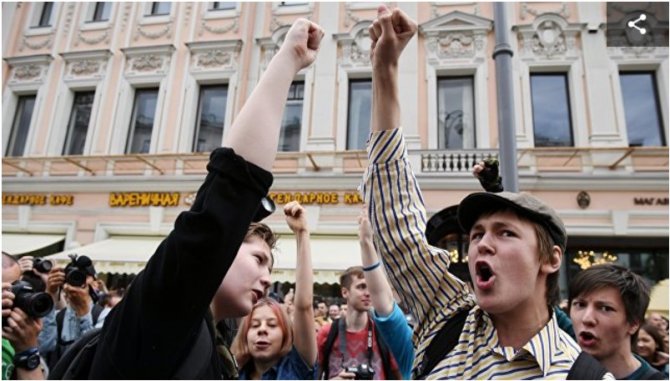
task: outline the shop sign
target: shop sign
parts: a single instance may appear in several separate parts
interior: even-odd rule
[[[345,204],[362,204],[363,200],[358,192],[346,192],[342,195],[336,192],[270,192],[269,197],[277,204],[285,204],[292,201],[297,201],[304,205],[316,204],[321,205],[333,205],[342,202]]]
[[[42,205],[63,206],[71,206],[74,202],[74,195],[70,194],[3,194],[3,205],[25,205],[38,206]]]
[[[151,206],[174,207],[179,206],[180,193],[176,192],[171,193],[165,192],[122,192],[118,193],[110,193],[109,198],[109,207],[142,207]]]
[[[668,197],[662,198],[664,197],[653,198],[655,197],[635,197],[634,200],[634,204],[636,205],[647,206],[658,205],[662,205],[666,206],[669,205],[669,199]]]

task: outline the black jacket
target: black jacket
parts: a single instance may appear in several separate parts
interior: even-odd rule
[[[209,305],[234,259],[263,196],[267,194],[273,178],[270,173],[246,161],[228,148],[219,148],[211,153],[207,176],[190,210],[179,215],[169,236],[161,243],[143,271],[136,277],[123,299],[106,318],[90,375],[90,379],[170,379],[196,343],[196,338],[203,321],[207,319]],[[230,375],[220,355],[213,349],[209,369],[193,371],[192,378],[221,379]],[[211,339],[197,344],[215,346],[214,333],[211,329]]]

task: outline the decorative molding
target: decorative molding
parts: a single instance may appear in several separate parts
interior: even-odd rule
[[[69,82],[85,80],[101,80],[104,76],[107,63],[112,54],[110,50],[95,50],[91,51],[61,53],[66,66],[64,81]]]
[[[570,17],[570,13],[567,6],[567,3],[563,3],[559,9],[555,11],[549,11],[541,12],[535,9],[531,8],[527,2],[522,2],[520,8],[520,13],[519,15],[521,20],[524,20],[528,14],[535,16],[546,13],[554,13],[559,15],[566,19]]]
[[[72,64],[70,68],[70,73],[76,76],[86,75],[90,75],[96,73],[100,68],[100,63],[96,61],[88,60],[83,61],[79,61]]]
[[[345,2],[344,7],[345,5],[345,15],[344,26],[349,28],[350,24],[355,24],[361,21],[359,17],[353,15],[353,12],[352,7],[350,2]]]
[[[126,48],[121,49],[126,57],[125,77],[134,77],[152,75],[165,76],[169,70],[172,54],[176,48],[169,43],[168,45],[162,45],[138,47]]]
[[[519,41],[520,56],[522,60],[563,60],[571,58],[576,58],[580,55],[577,48],[576,39],[586,24],[569,24],[561,15],[554,13],[546,13],[537,17],[532,24],[513,26],[513,31],[517,31],[517,37]]]
[[[363,20],[354,25],[349,33],[345,33],[335,34],[333,37],[337,42],[339,48],[341,49],[342,53],[338,58],[338,66],[349,68],[355,67],[360,68],[368,68],[371,66],[370,55],[370,50],[371,42],[368,30],[373,21],[368,20]]]
[[[67,12],[65,18],[64,25],[64,29],[63,38],[67,38],[69,31],[73,18],[74,11],[76,3],[72,2],[68,4],[67,8]]]
[[[162,28],[157,31],[153,32],[144,30],[141,25],[138,24],[136,30],[137,32],[134,39],[136,41],[138,40],[140,35],[150,39],[157,39],[165,36],[168,38],[172,37],[171,36],[170,32],[171,28],[171,24],[167,24]]]
[[[150,54],[149,55],[145,55],[137,57],[133,59],[131,64],[131,68],[138,71],[153,71],[161,67],[163,63],[163,57],[158,55]]]
[[[48,54],[41,54],[37,55],[4,58],[11,70],[8,83],[10,85],[14,85],[28,83],[40,83],[45,79],[50,63],[54,58]]]
[[[188,25],[189,20],[192,12],[193,4],[194,3],[188,2],[184,4],[184,25]]]
[[[42,67],[39,65],[31,64],[20,66],[14,70],[13,77],[21,81],[28,80],[38,77],[41,73]]]
[[[428,63],[435,66],[447,65],[449,60],[456,58],[461,59],[465,58],[477,63],[486,60],[486,37],[493,27],[492,20],[458,11],[454,11],[422,24],[419,28],[420,32],[425,36],[425,40]]]
[[[205,30],[215,34],[224,34],[232,30],[236,33],[239,29],[238,19],[233,20],[230,24],[223,26],[219,27],[211,26],[207,24],[207,20],[203,19],[201,21],[201,26],[198,36],[202,36]]]
[[[26,47],[32,50],[38,50],[42,49],[46,47],[51,47],[51,43],[52,41],[51,37],[48,37],[44,40],[40,42],[36,43],[30,42],[27,37],[23,37],[21,48],[20,46],[19,51],[22,51],[24,47]]]
[[[273,4],[272,10],[271,12],[272,16],[271,21],[269,27],[269,32],[273,33],[278,29],[286,26],[290,26],[290,24],[283,23],[279,21],[279,16],[283,15],[292,14],[290,15],[304,14],[304,18],[311,20],[314,12],[314,3],[310,2],[307,6],[291,8],[283,7],[279,6],[278,3]]]
[[[121,19],[121,30],[125,30],[126,25],[129,18],[133,3],[128,2],[124,7],[123,15]]]
[[[238,61],[242,46],[242,40],[224,40],[222,41],[194,42],[186,43],[191,53],[190,68],[191,73],[201,72],[224,71],[237,71],[239,65]]]
[[[89,45],[94,45],[106,40],[107,43],[109,43],[109,29],[105,29],[99,36],[91,38],[85,37],[83,32],[80,30],[78,33],[78,39],[75,43],[75,46],[77,46],[79,41]]]
[[[473,8],[472,14],[477,15],[475,16],[480,16],[481,13],[480,4],[479,2],[454,2],[447,4],[439,2],[431,2],[431,10],[432,18],[438,18],[444,15],[439,13],[439,8],[446,5],[451,6],[471,5]]]

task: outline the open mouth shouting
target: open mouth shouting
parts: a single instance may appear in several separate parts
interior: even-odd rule
[[[597,340],[596,336],[592,333],[587,331],[583,331],[578,334],[578,344],[583,348],[587,348],[592,347],[596,345]]]
[[[253,295],[252,299],[254,304],[264,296],[264,293],[261,291],[257,290],[253,290]]]
[[[490,265],[486,262],[482,261],[478,261],[475,265],[476,279],[476,287],[483,291],[488,291],[492,289],[495,279],[495,274],[492,269]]]

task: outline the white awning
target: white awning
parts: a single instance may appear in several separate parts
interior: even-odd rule
[[[65,239],[64,234],[57,235],[51,234],[11,233],[2,233],[2,251],[6,252],[13,255],[22,255],[28,253],[30,253],[54,244]]]
[[[87,255],[93,262],[97,272],[114,273],[137,273],[143,269],[147,261],[154,253],[156,249],[165,237],[159,236],[116,236],[84,246],[64,251],[60,253],[45,257],[61,264],[69,262],[68,254]]]
[[[108,273],[137,273],[141,271],[164,237],[155,236],[113,236],[108,239],[46,257],[64,265],[69,261],[68,254],[86,255],[91,258],[97,271]],[[360,248],[357,237],[351,236],[326,236],[312,235],[311,240],[312,263],[314,271],[314,282],[319,283],[338,283],[340,275],[347,267],[361,265]],[[295,271],[297,259],[296,243],[294,235],[285,235],[280,237],[275,254],[275,262],[271,278],[273,282],[295,282]]]
[[[360,247],[358,237],[354,236],[312,235],[311,240],[312,267],[314,271],[314,282],[319,283],[338,283],[340,274],[348,267],[361,265]],[[275,256],[275,263],[271,277],[273,282],[295,282],[295,271],[297,260],[297,249],[294,235],[281,235],[278,241]]]

